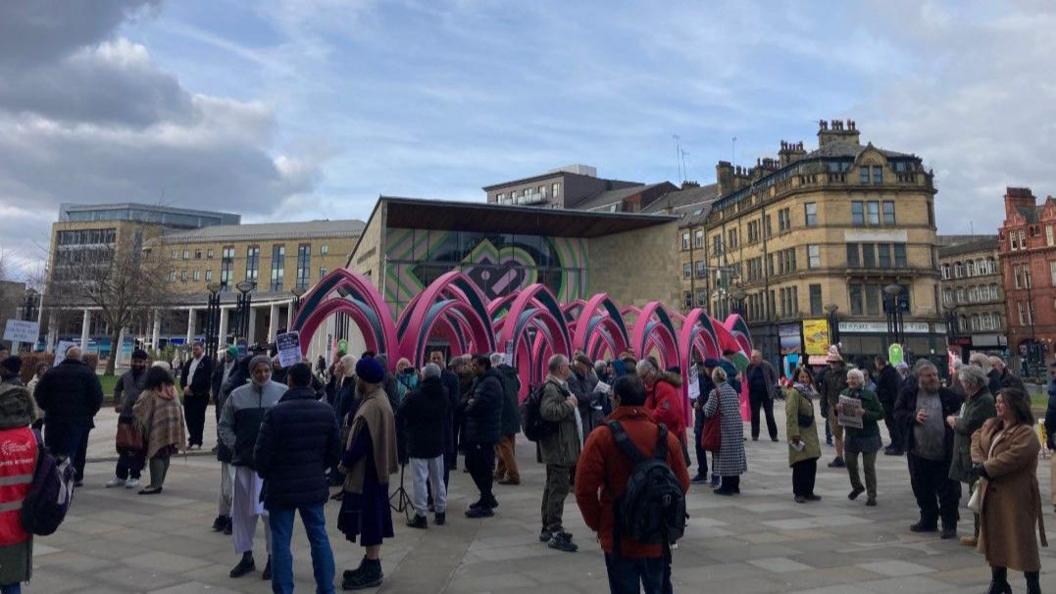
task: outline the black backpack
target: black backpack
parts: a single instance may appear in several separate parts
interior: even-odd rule
[[[44,536],[54,533],[64,520],[72,502],[76,472],[70,458],[56,458],[43,446],[39,434],[37,434],[39,456],[31,486],[23,502],[20,517],[23,528],[29,533]]]
[[[554,433],[557,429],[557,424],[543,419],[540,411],[544,385],[530,388],[529,394],[521,406],[522,429],[525,437],[531,441],[536,442]]]
[[[616,445],[634,464],[623,494],[616,502],[616,515],[614,545],[618,549],[621,537],[626,537],[643,544],[663,544],[667,547],[682,537],[687,519],[685,496],[681,484],[667,462],[667,427],[659,424],[658,440],[653,457],[647,458],[636,448],[619,422],[611,421],[606,424],[613,434]]]

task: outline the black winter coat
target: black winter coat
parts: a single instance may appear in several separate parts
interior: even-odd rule
[[[504,389],[502,384],[501,377],[496,369],[492,368],[487,371],[475,381],[471,397],[466,403],[464,410],[465,423],[464,433],[467,443],[494,444],[501,439],[501,418],[504,395]]]
[[[286,508],[326,503],[329,495],[326,470],[338,462],[341,450],[336,419],[333,409],[325,402],[320,401],[313,388],[292,388],[283,395],[278,404],[267,411],[262,422],[254,450],[254,465],[258,473],[264,480],[262,498],[267,509]]]
[[[96,373],[86,364],[79,360],[65,359],[58,365],[48,370],[40,380],[35,389],[35,396],[39,407],[45,414],[45,418],[90,421],[98,413],[103,401],[103,391]]]
[[[197,366],[193,379],[189,378],[190,367],[193,359],[186,362],[180,371],[180,384],[181,388],[190,387],[191,393],[195,396],[208,398],[211,387],[213,364],[213,359],[206,355],[203,355]]]
[[[448,414],[445,418],[444,435],[445,453],[451,456],[455,456],[457,452],[455,436],[456,418],[460,404],[461,394],[461,388],[458,375],[452,371],[445,369],[441,371],[440,379],[447,390],[449,402]]]
[[[894,406],[898,398],[901,379],[897,370],[888,363],[880,373],[876,383],[876,394],[880,402],[884,405],[889,407]]]
[[[396,414],[396,420],[406,438],[406,455],[411,458],[428,459],[439,457],[445,452],[444,431],[445,421],[449,416],[450,403],[447,390],[439,377],[431,377],[422,381],[419,387],[409,393]]]
[[[916,422],[918,386],[916,380],[905,383],[896,403],[893,413],[894,422],[902,426],[903,442],[902,449],[907,452],[912,452],[914,445],[914,433],[913,429]],[[943,423],[945,430],[944,442],[946,460],[952,460],[954,432],[945,422],[945,418],[950,415],[958,415],[964,399],[955,392],[946,388],[939,388],[939,395],[942,407]]]
[[[504,392],[503,406],[501,416],[501,434],[505,436],[518,434],[521,430],[521,419],[519,407],[519,394],[521,383],[516,369],[508,365],[503,364],[496,368],[501,376]]]

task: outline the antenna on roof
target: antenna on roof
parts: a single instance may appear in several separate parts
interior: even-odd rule
[[[688,176],[688,172],[685,161],[685,157],[690,153],[680,149],[682,172],[682,180],[683,184],[687,180]]]
[[[735,164],[736,160],[736,145],[737,137],[733,136],[731,140],[731,164]]]
[[[676,165],[677,175],[680,179],[684,179],[681,163],[682,161],[682,151],[680,145],[680,136],[676,134],[672,136],[675,143],[676,153]]]

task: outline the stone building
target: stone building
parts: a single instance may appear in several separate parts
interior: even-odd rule
[[[853,357],[867,357],[887,351],[887,312],[896,309],[891,293],[897,291],[908,351],[917,356],[942,355],[945,351],[945,328],[939,305],[933,180],[918,156],[860,144],[860,132],[853,121],[819,122],[818,148],[808,153],[802,142],[782,142],[777,158],[759,159],[755,167],[740,167],[724,161],[715,167],[719,198],[682,221],[675,247],[679,252],[684,307],[704,305],[719,318],[736,309],[745,314],[757,345],[776,361],[779,353],[821,354],[818,349],[837,329],[844,352]],[[830,335],[804,334],[804,321],[812,328],[825,327],[827,318]]]
[[[1005,296],[999,261],[998,241],[997,235],[989,236],[941,236],[937,238],[941,246],[938,250],[941,278],[941,302],[946,316],[950,345],[958,349],[961,359],[965,361],[972,352],[977,351],[1006,355],[1007,350]]]
[[[1004,197],[1005,217],[998,234],[999,260],[1006,306],[1008,347],[1012,353],[1035,367],[1029,371],[1036,372],[1053,353],[1053,342],[1056,338],[1056,247],[1056,199],[1049,195],[1040,206],[1029,188],[1008,187]]]

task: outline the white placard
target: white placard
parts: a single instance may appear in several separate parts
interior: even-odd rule
[[[276,338],[276,347],[278,351],[279,363],[282,368],[288,368],[302,361],[302,355],[299,342],[299,332],[296,331],[280,334]]]
[[[59,365],[66,357],[66,353],[68,349],[79,345],[79,342],[71,341],[59,341],[55,349],[54,365],[55,366]]]
[[[39,323],[35,321],[28,321],[8,319],[4,330],[3,339],[9,341],[19,343],[31,343],[36,344],[39,337]]]
[[[700,386],[697,368],[697,365],[691,365],[688,370],[688,397],[691,401],[695,401],[700,395]]]

